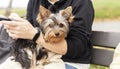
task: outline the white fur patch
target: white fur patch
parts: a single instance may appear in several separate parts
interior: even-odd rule
[[[22,69],[21,64],[17,62],[16,63],[13,59],[12,61],[13,57],[14,56],[10,57],[6,60],[6,61],[1,64],[0,65],[0,69]]]

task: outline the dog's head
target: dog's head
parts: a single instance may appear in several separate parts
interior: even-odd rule
[[[50,42],[58,42],[62,40],[62,39],[66,39],[64,38],[66,37],[69,30],[69,24],[73,22],[74,15],[73,17],[72,12],[72,7],[70,6],[65,9],[55,13],[53,13],[49,10],[42,6],[40,6],[39,12],[37,18],[37,20],[40,26],[43,33],[44,33],[44,37],[45,41]]]

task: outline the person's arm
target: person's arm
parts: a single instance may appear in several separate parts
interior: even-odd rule
[[[39,45],[41,45],[45,48],[53,52],[63,55],[65,55],[67,50],[67,44],[65,39],[60,42],[56,43],[52,43],[46,42],[45,41],[43,37],[42,33],[41,33],[39,38],[37,39],[36,43]]]
[[[27,12],[26,19],[35,27],[39,27],[39,25],[37,21],[36,22],[36,17],[39,7],[39,2],[42,0],[29,0],[27,7]],[[36,11],[36,9],[37,9],[37,10]]]
[[[74,11],[73,9],[73,13],[75,16],[74,21],[70,27],[70,31],[67,38],[66,37],[67,45],[67,53],[62,57],[69,58],[80,58],[82,56],[83,58],[83,54],[87,54],[85,55],[89,54],[85,52],[87,51],[90,52],[91,44],[90,42],[91,28],[93,22],[94,14],[94,10],[92,5],[91,0],[78,0],[73,7]]]
[[[32,25],[33,23],[33,18],[32,20],[33,16],[33,11],[32,13],[34,5],[34,0],[29,0],[27,7],[27,11],[26,18]]]

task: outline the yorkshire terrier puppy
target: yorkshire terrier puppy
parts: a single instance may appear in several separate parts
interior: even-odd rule
[[[70,6],[63,10],[57,11],[55,6],[53,5],[51,6],[47,9],[44,7],[40,5],[39,14],[38,12],[37,20],[40,26],[40,28],[43,34],[43,37],[46,42],[53,43],[57,43],[61,41],[66,38],[69,31],[69,26],[73,21],[74,16],[72,14],[72,7]],[[57,62],[62,62],[61,56],[63,56],[52,52],[48,50],[44,50],[46,49],[43,50],[47,52],[47,58],[43,58],[39,61],[41,62],[42,59],[42,65],[45,65],[45,63],[50,64],[48,63]],[[62,69],[64,69],[63,67]],[[59,59],[61,60],[58,60]]]

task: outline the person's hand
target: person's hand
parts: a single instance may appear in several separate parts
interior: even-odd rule
[[[32,39],[37,31],[28,21],[19,17],[15,17],[15,19],[13,16],[12,20],[14,21],[1,21],[0,23],[4,24],[5,28],[7,31],[10,37],[14,38],[15,39],[19,38],[26,39]]]

